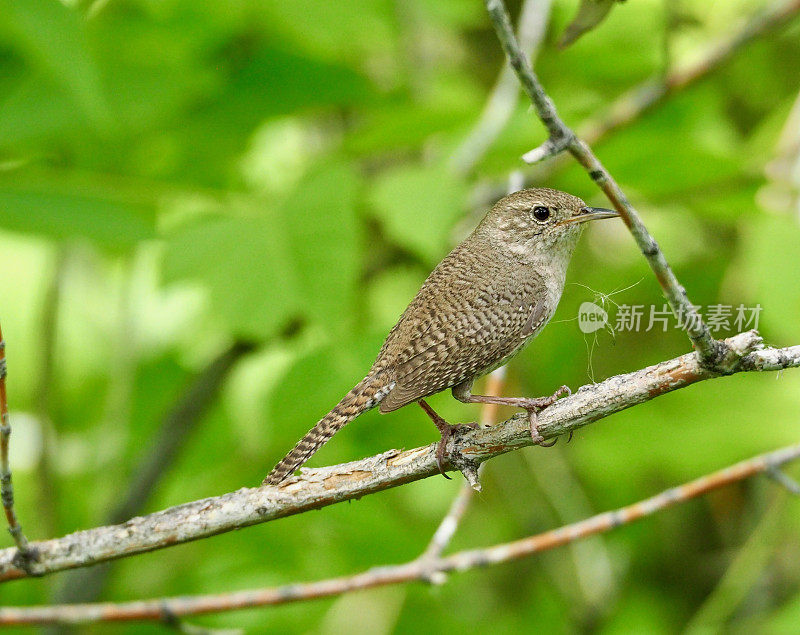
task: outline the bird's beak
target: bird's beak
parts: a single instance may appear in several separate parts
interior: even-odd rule
[[[581,223],[589,221],[618,217],[620,215],[616,211],[604,208],[590,207],[587,206],[580,209],[579,214],[569,218],[561,222],[561,225],[569,223]]]

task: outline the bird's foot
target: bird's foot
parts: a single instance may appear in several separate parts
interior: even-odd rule
[[[444,468],[447,443],[451,437],[458,433],[473,429],[477,429],[479,426],[476,422],[457,424],[449,424],[442,419],[440,423],[435,422],[441,434],[441,438],[438,444],[436,453],[437,465],[441,474],[450,481],[450,477],[446,473]]]
[[[529,413],[530,430],[531,438],[535,444],[545,447],[552,447],[557,441],[557,437],[547,443],[538,431],[537,421],[539,412],[556,402],[562,396],[567,396],[571,395],[571,391],[568,386],[562,385],[558,390],[548,397],[532,398],[526,399],[519,405]]]

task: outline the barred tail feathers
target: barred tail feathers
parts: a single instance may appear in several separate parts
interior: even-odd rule
[[[388,384],[380,380],[380,375],[369,375],[352,389],[337,405],[314,426],[274,468],[263,481],[263,485],[278,485],[296,470],[309,460],[313,454],[337,432],[361,414],[376,406],[394,386],[393,382]]]

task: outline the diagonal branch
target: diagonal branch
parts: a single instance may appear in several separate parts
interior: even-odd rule
[[[435,444],[406,451],[393,450],[355,462],[305,471],[301,477],[289,479],[278,487],[245,488],[220,496],[187,503],[116,525],[95,528],[32,544],[38,553],[37,573],[47,573],[91,565],[202,538],[349,500],[438,474]],[[547,440],[666,393],[700,381],[744,370],[774,370],[800,366],[800,345],[781,349],[764,348],[758,333],[750,331],[719,342],[723,350],[724,373],[706,368],[694,352],[640,370],[610,378],[600,383],[588,385],[542,412],[538,421],[541,434]],[[497,456],[532,444],[526,415],[518,415],[498,425],[466,432],[453,438],[448,447],[474,466]],[[0,551],[0,582],[26,577],[30,574],[18,564],[15,547]]]
[[[577,130],[577,136],[590,145],[598,143],[611,133],[632,123],[670,97],[688,88],[711,74],[727,62],[743,47],[755,39],[781,27],[795,17],[800,10],[800,0],[790,0],[774,5],[753,15],[739,31],[709,47],[703,56],[688,65],[671,69],[667,73],[644,81],[621,95],[602,113],[583,122]],[[567,157],[562,154],[557,156],[550,162],[540,167],[535,174],[535,179],[541,181],[565,166]],[[523,155],[524,162],[534,163],[547,157],[548,141],[544,146]]]
[[[45,624],[81,624],[104,621],[166,620],[184,616],[280,604],[336,596],[352,591],[428,579],[432,571],[441,575],[516,560],[633,522],[667,508],[705,494],[711,491],[764,472],[800,458],[800,443],[751,458],[622,508],[602,513],[566,526],[511,542],[488,547],[462,551],[427,562],[419,559],[400,565],[377,567],[358,574],[308,583],[294,584],[273,588],[246,590],[219,594],[155,599],[120,603],[108,603],[0,608],[0,625]]]
[[[243,340],[234,342],[197,375],[165,416],[161,425],[133,471],[134,475],[126,493],[116,508],[109,513],[109,523],[119,523],[137,513],[146,502],[163,473],[173,464],[180,447],[194,430],[214,402],[230,371],[241,358],[255,349],[255,343]]]
[[[755,13],[737,32],[709,46],[702,56],[685,66],[679,66],[644,81],[619,96],[604,112],[581,123],[575,134],[588,144],[593,145],[604,139],[611,133],[632,123],[670,97],[692,86],[715,72],[751,41],[778,29],[785,25],[800,12],[800,0],[785,0]],[[567,157],[562,154],[555,157],[548,163],[540,167],[532,176],[533,180],[542,181],[565,166]],[[522,156],[525,162],[534,163],[548,157],[547,152],[541,152],[538,148]],[[504,188],[498,187],[490,190],[499,197]]]
[[[535,151],[538,159],[566,150],[582,165],[619,212],[653,271],[673,312],[680,317],[686,331],[705,366],[714,367],[721,361],[722,350],[718,342],[713,339],[707,327],[669,266],[658,244],[648,231],[636,210],[630,203],[617,183],[588,146],[560,118],[553,102],[539,81],[527,58],[522,51],[514,34],[503,0],[485,0],[486,6],[501,44],[524,89],[530,98],[539,117],[548,130],[549,138],[541,148]]]

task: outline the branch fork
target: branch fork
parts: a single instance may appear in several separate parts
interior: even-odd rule
[[[265,606],[336,596],[353,591],[419,580],[438,582],[448,573],[516,560],[630,523],[714,490],[778,467],[800,457],[800,443],[754,457],[627,506],[598,514],[572,524],[510,542],[458,552],[444,557],[438,549],[428,549],[421,557],[404,564],[377,567],[352,575],[314,582],[289,584],[279,587],[245,590],[218,594],[155,599],[118,603],[102,603],[0,608],[0,625],[47,624],[81,624],[90,622],[147,620],[168,622],[184,616]]]
[[[570,145],[578,139],[570,129],[569,131],[559,131],[559,134],[553,134],[543,143],[537,147],[529,151],[522,156],[522,160],[528,164],[534,164],[555,156],[569,149]]]

